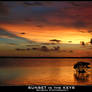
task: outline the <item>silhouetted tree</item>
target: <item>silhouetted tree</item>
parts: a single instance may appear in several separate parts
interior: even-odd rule
[[[92,44],[92,37],[90,40],[90,44]]]
[[[91,64],[87,62],[78,62],[74,65],[74,69],[76,70],[76,74],[75,72],[74,76],[77,81],[87,81],[89,76],[89,73],[88,75],[87,70],[91,67],[87,66]]]
[[[74,69],[76,69],[76,72],[81,73],[85,73],[88,68],[89,68],[91,67],[87,66],[91,64],[87,62],[79,62],[74,65]]]

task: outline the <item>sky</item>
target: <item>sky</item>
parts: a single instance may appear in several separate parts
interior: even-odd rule
[[[0,4],[0,52],[1,50],[0,56],[4,55],[22,56],[35,56],[38,52],[38,56],[42,55],[45,56],[54,56],[50,53],[54,53],[47,51],[46,53],[44,52],[39,51],[43,49],[41,47],[43,44],[50,43],[52,42],[49,40],[60,40],[60,41],[59,45],[58,45],[56,41],[55,45],[55,46],[48,45],[49,49],[52,51],[57,50],[55,47],[56,46],[61,46],[61,48],[63,44],[64,46],[63,51],[65,47],[65,51],[66,50],[68,46],[72,46],[77,49],[77,47],[79,51],[75,56],[80,52],[81,47],[76,45],[80,44],[80,42],[83,41],[86,43],[88,43],[92,37],[92,1],[12,1],[1,1]],[[30,55],[30,52],[26,51],[26,52],[22,50],[27,48],[32,49],[37,49],[37,52],[36,51],[32,51],[33,54]],[[88,49],[90,46],[87,48],[86,46],[85,49],[87,52],[85,56],[89,54],[90,49]],[[20,51],[16,51],[16,49],[23,49]],[[74,56],[73,54],[69,55],[67,56]],[[61,53],[57,56],[62,56]],[[70,51],[72,50],[68,48],[69,52]],[[68,45],[66,47],[64,44]],[[81,52],[84,53],[84,50]],[[56,53],[55,57],[57,55]],[[66,53],[65,56],[67,53],[66,51]]]

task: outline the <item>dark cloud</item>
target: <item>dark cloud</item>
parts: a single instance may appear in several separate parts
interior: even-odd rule
[[[92,30],[89,30],[86,32],[91,33],[92,33]]]
[[[52,42],[57,42],[57,43],[61,42],[61,40],[53,39],[52,40],[48,40]]]
[[[16,46],[18,44],[12,43],[8,43],[8,45],[12,46]]]
[[[59,51],[60,49],[60,47],[58,46],[56,47],[54,47],[54,51]]]
[[[74,2],[76,1],[71,1],[73,2],[69,2],[74,6],[80,7],[78,6],[83,7],[88,7],[92,6],[92,2],[83,1],[77,2],[79,1]]]
[[[72,43],[72,41],[67,41],[70,43]]]
[[[50,6],[54,4],[54,2],[48,1],[32,1],[28,2],[30,1],[25,1],[23,4],[26,6],[49,6],[50,4]]]
[[[23,34],[23,35],[27,33],[23,32],[19,34]]]
[[[37,24],[39,25],[36,26],[40,28],[44,27],[44,25]]]
[[[78,30],[82,33],[86,33],[87,31],[82,30]]]
[[[75,1],[76,2],[70,1],[72,2],[64,1],[66,2],[61,1],[63,2],[57,1],[49,1],[51,2],[47,1],[26,1],[22,2],[15,2],[12,4],[17,6],[10,9],[12,10],[9,10],[10,11],[8,16],[0,16],[0,24],[5,23],[13,25],[13,24],[16,25],[22,24],[29,25],[29,24],[41,28],[45,26],[61,26],[66,27],[83,28],[90,28],[88,27],[92,28],[92,20],[91,22],[92,16],[92,2],[87,2],[89,1],[81,2],[83,1],[79,2]],[[0,10],[0,12],[3,11],[3,12],[8,11],[6,8],[7,7],[4,7],[5,3],[4,2],[2,3],[1,1],[1,6],[3,9]],[[24,5],[30,6],[32,7],[29,7],[25,8]],[[8,7],[9,7],[9,5],[11,4],[7,3]]]
[[[71,53],[73,53],[73,50],[68,51]]]
[[[28,18],[23,21],[30,22],[33,20],[29,18]]]
[[[19,51],[30,51],[32,49],[28,48],[25,49],[21,48],[17,48],[14,50]]]
[[[48,52],[49,50],[47,46],[43,46],[39,49],[42,51],[44,51]]]
[[[86,28],[87,26],[85,25],[87,24],[82,21],[77,21],[73,24],[71,25],[77,28]]]
[[[7,4],[6,6],[3,2],[0,2],[0,15],[7,15],[9,11],[8,6],[7,8]]]

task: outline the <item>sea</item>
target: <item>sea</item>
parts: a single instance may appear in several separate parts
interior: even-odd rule
[[[21,86],[28,85],[92,85],[92,67],[88,70],[88,75],[84,74],[78,75],[77,79],[76,76],[75,78],[76,72],[74,68],[74,65],[78,62],[89,62],[91,65],[89,66],[92,66],[92,60],[92,59],[86,58],[87,59],[79,58],[60,58],[56,59],[50,58],[52,59],[48,58],[41,58],[43,59],[39,58],[40,59],[35,58],[31,59],[33,58],[0,58],[0,86],[10,86],[10,85],[14,86],[18,86],[23,85]]]

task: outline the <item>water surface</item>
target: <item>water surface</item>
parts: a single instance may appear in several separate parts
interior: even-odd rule
[[[87,80],[86,81],[82,81],[78,80],[74,77],[75,69],[74,71],[73,65],[79,61],[82,61],[91,63],[92,66],[92,59],[76,59],[78,58],[74,59],[32,59],[16,58],[12,59],[14,58],[1,58],[0,61],[0,85],[5,85],[3,86],[12,85],[92,85],[92,71],[91,71],[92,69],[89,69],[89,76]]]

